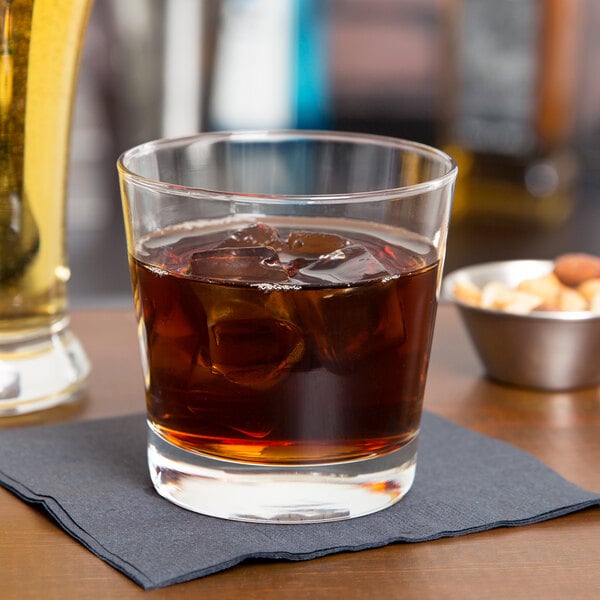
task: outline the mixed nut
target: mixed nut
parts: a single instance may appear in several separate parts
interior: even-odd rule
[[[491,281],[480,287],[469,281],[457,282],[454,289],[455,298],[464,303],[484,308],[520,314],[527,314],[534,311],[590,311],[600,313],[600,257],[582,253],[569,253],[556,257],[552,271],[543,276],[524,280],[514,287],[500,281]]]

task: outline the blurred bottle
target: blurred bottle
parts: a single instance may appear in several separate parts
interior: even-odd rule
[[[329,116],[328,73],[328,6],[318,0],[222,0],[218,17],[219,28],[216,36],[208,121],[209,129],[254,129],[327,128]]]
[[[444,99],[444,140],[446,149],[458,162],[460,171],[454,201],[454,219],[470,218],[492,221],[502,220],[530,225],[555,225],[564,221],[573,210],[578,174],[576,154],[573,147],[578,82],[582,0],[462,0],[447,3],[451,61],[444,74],[447,92]]]

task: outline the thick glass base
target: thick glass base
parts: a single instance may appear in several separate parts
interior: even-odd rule
[[[414,480],[416,463],[416,438],[400,450],[375,458],[350,462],[326,464],[270,466],[225,461],[186,451],[166,441],[149,425],[148,460],[151,478],[158,493],[175,504],[198,513],[233,520],[256,522],[287,523],[323,522],[353,518],[372,513],[390,506],[400,500],[410,488]]]
[[[19,415],[45,409],[76,400],[81,393],[90,371],[90,363],[78,340],[69,329],[69,320],[64,318],[45,329],[16,334],[0,333],[0,417]]]

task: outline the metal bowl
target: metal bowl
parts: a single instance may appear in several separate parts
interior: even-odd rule
[[[502,281],[513,287],[523,280],[542,276],[552,271],[554,262],[542,260],[511,260],[479,264],[457,270],[446,276],[443,282],[442,298],[456,304],[472,341],[489,376],[501,382],[522,387],[551,391],[561,391],[593,386],[600,384],[600,315],[596,312],[535,312],[523,315],[476,307],[460,301],[453,295],[457,282],[470,282],[480,287],[491,280]]]

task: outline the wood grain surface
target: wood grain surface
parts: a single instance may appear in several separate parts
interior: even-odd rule
[[[369,598],[436,598],[585,599],[600,598],[600,509],[592,509],[535,525],[503,529],[418,544],[397,544],[379,549],[335,555],[306,562],[250,562],[216,575],[147,593],[63,532],[44,512],[24,503],[0,487],[0,599],[5,600],[32,598],[200,598],[204,599]],[[534,455],[574,483],[600,493],[600,387],[569,393],[539,393],[499,385],[486,380],[454,307],[445,305],[439,309],[425,405],[427,409],[468,428],[512,444]],[[0,421],[0,428],[129,414],[144,411],[142,378],[133,312],[127,309],[73,312],[72,322],[94,365],[86,397],[80,403],[36,415]]]

